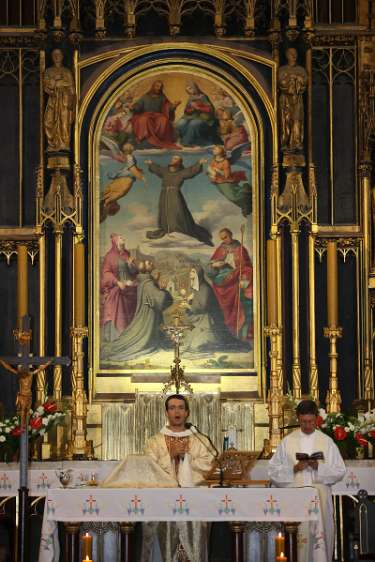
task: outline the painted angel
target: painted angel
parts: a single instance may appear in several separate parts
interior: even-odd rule
[[[251,188],[244,170],[232,170],[232,165],[241,157],[242,147],[232,151],[230,155],[226,152],[224,146],[213,146],[213,157],[208,166],[207,172],[211,182],[215,185],[225,198],[237,206],[240,207],[244,216],[248,216],[251,211]]]
[[[128,143],[124,143],[119,151],[116,143],[111,142],[109,146],[110,150],[101,156],[108,157],[122,163],[121,169],[114,174],[110,176],[111,181],[105,186],[100,203],[100,222],[104,221],[108,215],[116,215],[120,209],[118,201],[128,193],[137,179],[146,183],[142,170],[138,168],[136,160],[134,156],[134,148],[132,144]]]

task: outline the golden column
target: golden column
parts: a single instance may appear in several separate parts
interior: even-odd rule
[[[85,326],[85,310],[86,306],[85,291],[85,246],[81,235],[75,235],[73,246],[73,327],[71,328],[72,346],[72,417],[71,440],[68,447],[68,457],[75,458],[85,458],[93,452],[88,451],[88,444],[86,438],[87,399],[84,384],[84,363],[83,340],[88,334],[88,330]]]
[[[372,332],[370,324],[369,282],[371,251],[370,253],[371,235],[370,225],[371,209],[370,184],[372,167],[370,162],[363,162],[360,166],[361,187],[362,199],[363,234],[364,236],[362,250],[362,282],[363,316],[364,352],[364,366],[363,395],[364,399],[370,401],[374,400],[374,378],[372,366],[372,355],[371,351],[372,345]]]
[[[309,311],[309,388],[310,394],[315,401],[319,401],[319,389],[318,374],[316,354],[316,334],[315,311],[315,240],[318,229],[317,222],[317,195],[315,173],[315,167],[313,161],[313,94],[312,88],[313,82],[312,76],[313,72],[312,67],[312,42],[314,37],[312,11],[312,7],[311,3],[306,3],[306,10],[305,23],[306,31],[304,37],[306,48],[306,71],[308,79],[307,82],[307,156],[308,178],[308,191],[312,206],[310,229],[308,241],[308,277]]]
[[[265,335],[270,338],[270,385],[268,397],[270,428],[270,441],[272,450],[275,450],[281,439],[280,424],[281,418],[281,408],[282,388],[279,373],[279,367],[278,338],[280,334],[280,328],[278,324],[278,305],[277,262],[277,242],[274,238],[267,240],[267,300],[268,324],[265,330]]]
[[[27,244],[22,243],[17,246],[17,322],[18,330],[22,330],[22,321],[23,317],[28,315],[28,255]]]
[[[299,325],[300,311],[299,269],[299,228],[297,223],[293,223],[291,227],[292,265],[292,291],[293,305],[292,328],[292,365],[293,397],[297,399],[301,398],[301,379],[300,356],[300,343],[299,339],[300,335]]]
[[[328,326],[324,329],[324,336],[329,338],[330,347],[329,356],[330,363],[329,386],[326,398],[326,408],[329,413],[341,411],[341,395],[338,386],[337,363],[338,356],[337,349],[337,339],[342,337],[342,328],[338,326],[338,273],[337,250],[337,242],[334,240],[328,240],[327,245],[327,322]]]

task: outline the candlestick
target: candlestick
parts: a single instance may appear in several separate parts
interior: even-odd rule
[[[277,536],[275,538],[275,550],[276,556],[280,556],[280,554],[285,552],[285,538],[284,536],[280,531]]]
[[[337,252],[337,242],[329,240],[327,244],[327,317],[328,327],[338,327],[338,275]]]
[[[281,552],[279,556],[276,556],[276,562],[288,562],[287,558],[284,554],[284,552]]]
[[[92,536],[88,533],[86,532],[82,537],[82,554],[83,560],[91,560],[92,556]]]
[[[277,284],[276,280],[277,264],[276,260],[277,258],[277,249],[276,240],[270,239],[267,242],[267,294],[268,316],[268,326],[277,325]]]
[[[83,242],[78,242],[74,244],[74,301],[75,323],[75,327],[83,327],[85,322],[85,247]]]
[[[28,267],[27,258],[28,260],[27,245],[19,245],[17,249],[17,306],[18,328],[21,329],[22,325],[22,318],[28,314]]]

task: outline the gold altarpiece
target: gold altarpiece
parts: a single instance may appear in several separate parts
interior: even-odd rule
[[[108,413],[112,403],[119,410],[123,401],[136,410],[142,401],[139,396],[159,393],[169,369],[115,369],[115,373],[100,366],[99,289],[100,253],[99,226],[99,151],[100,131],[120,91],[130,87],[142,94],[155,76],[168,82],[168,72],[182,79],[194,75],[202,87],[214,82],[238,103],[251,136],[252,219],[251,223],[254,299],[253,359],[248,366],[194,368],[187,359],[186,377],[191,380],[195,394],[219,397],[219,403],[250,409],[240,423],[252,423],[251,438],[245,444],[258,449],[269,432],[273,448],[281,437],[283,401],[289,379],[294,398],[302,396],[301,363],[308,368],[308,392],[318,400],[321,381],[328,378],[326,404],[331,412],[341,408],[337,339],[357,338],[358,362],[352,367],[356,377],[356,398],[374,400],[373,353],[374,226],[373,188],[371,180],[375,114],[374,97],[374,21],[369,21],[364,2],[359,4],[358,25],[337,35],[314,25],[311,3],[302,30],[297,21],[294,3],[290,3],[287,29],[280,29],[278,2],[274,2],[267,38],[272,52],[253,47],[255,24],[253,2],[247,5],[243,42],[225,37],[225,15],[214,2],[215,40],[199,42],[178,38],[183,11],[177,19],[168,14],[171,38],[164,42],[141,40],[136,33],[137,9],[126,11],[126,38],[100,46],[106,35],[105,2],[95,2],[95,33],[99,47],[91,53],[81,48],[79,12],[75,8],[67,35],[71,47],[64,54],[70,113],[64,118],[71,128],[70,145],[54,146],[46,128],[46,105],[51,94],[46,88],[46,70],[57,65],[49,48],[63,45],[62,6],[56,2],[53,29],[49,30],[42,10],[36,28],[43,38],[39,48],[40,120],[39,164],[36,176],[36,226],[24,228],[22,218],[22,163],[20,159],[20,218],[18,227],[0,229],[0,255],[11,264],[19,243],[27,244],[30,266],[38,270],[39,302],[38,317],[39,333],[38,352],[45,354],[46,315],[54,316],[54,355],[63,355],[63,311],[69,310],[72,363],[69,428],[58,428],[52,443],[44,442],[44,458],[49,458],[51,443],[57,456],[84,456],[91,452],[87,442],[93,440],[97,456],[101,456],[103,418],[116,414]],[[319,48],[348,48],[355,51],[354,71],[357,82],[357,179],[358,221],[348,224],[335,224],[334,213],[329,224],[319,224],[317,209],[319,193],[313,157],[313,56]],[[344,268],[347,258],[355,258],[357,301],[356,310],[357,334],[342,333],[339,321],[345,305],[331,300],[337,288],[337,259]],[[316,299],[316,258],[328,264],[328,315],[324,335],[329,343],[329,376],[318,371],[316,317],[321,304]],[[289,121],[285,109],[289,102],[281,84],[291,76],[300,80],[299,117]],[[53,367],[53,397],[59,402],[63,401],[62,366]],[[301,311],[301,268],[306,267],[307,308]],[[36,402],[44,399],[46,373],[39,373],[36,384]],[[301,354],[301,323],[307,319],[308,357]],[[22,95],[22,63],[18,75],[20,116],[25,102]],[[70,267],[63,267],[63,252],[69,245]],[[297,61],[290,62],[285,50],[296,51]],[[73,286],[67,303],[64,288],[66,282]],[[53,286],[47,279],[47,270],[54,269]],[[271,282],[277,288],[272,296],[266,291]],[[300,255],[303,244],[307,261],[302,264]],[[53,295],[52,303],[47,310],[47,292]],[[20,126],[20,145],[27,143]],[[172,363],[172,355],[168,350],[165,361]],[[268,255],[265,242],[273,239]],[[286,307],[290,308],[290,317],[286,323]],[[48,44],[47,32],[55,43]],[[218,403],[213,408],[218,416]]]

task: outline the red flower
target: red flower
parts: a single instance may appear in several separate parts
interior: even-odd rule
[[[15,437],[19,437],[21,434],[21,428],[20,426],[16,426],[11,430],[10,435],[11,435]]]
[[[341,426],[337,426],[334,430],[334,438],[338,441],[342,441],[346,439],[348,434],[345,430],[345,428]]]
[[[321,427],[324,421],[322,417],[323,416],[318,415],[316,418],[316,427],[319,428]]]
[[[354,437],[357,442],[361,447],[365,447],[368,443],[366,439],[363,437],[361,433],[357,432]]]
[[[50,414],[52,414],[56,412],[57,410],[57,406],[56,402],[50,402],[48,401],[42,405],[45,411],[45,413]]]
[[[375,430],[372,430],[368,432],[369,437],[371,438],[375,438]]]
[[[33,430],[39,430],[42,426],[43,425],[41,416],[36,416],[38,417],[34,417],[30,418],[30,428]]]

